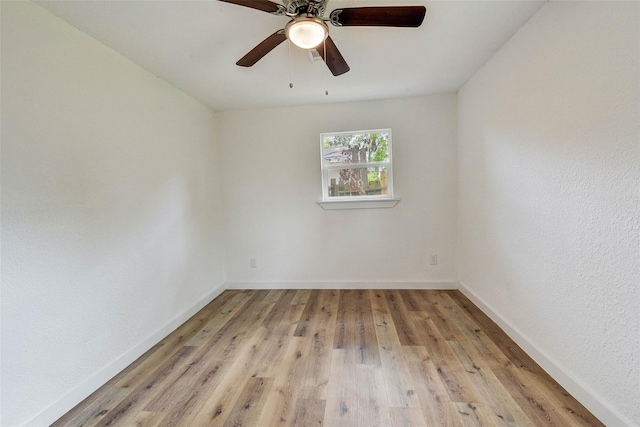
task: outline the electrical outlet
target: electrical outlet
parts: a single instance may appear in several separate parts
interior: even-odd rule
[[[438,263],[438,256],[436,255],[431,255],[430,258],[430,265],[437,265]]]
[[[257,268],[257,259],[255,258],[250,258],[249,263],[250,268]]]

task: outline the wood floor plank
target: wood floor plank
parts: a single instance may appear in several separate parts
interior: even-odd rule
[[[331,361],[333,334],[334,329],[331,324],[325,328],[319,329],[314,332],[312,336],[307,337],[308,345],[308,354],[305,360],[304,375],[300,380],[298,397],[303,399],[326,400],[328,385],[331,373]]]
[[[373,322],[373,317],[371,305],[368,292],[360,290],[341,290],[338,308],[334,341],[334,348],[353,350],[357,350],[358,363],[380,365],[380,360],[377,339]]]
[[[384,377],[381,366],[362,364],[356,364],[355,368],[355,375],[357,416],[356,425],[375,427],[382,427],[389,426],[391,422],[387,394],[386,394]]]
[[[528,355],[509,338],[505,332],[484,313],[462,294],[458,291],[448,292],[449,297],[457,303],[462,309],[466,311],[469,315],[490,338],[508,359],[517,366],[526,368],[533,371],[543,372]]]
[[[424,311],[423,305],[421,303],[419,298],[416,298],[416,293],[410,290],[399,290],[398,292],[404,303],[407,310],[410,311]]]
[[[300,330],[300,338],[306,338],[306,353],[303,367],[305,374],[301,379],[298,389],[298,399],[326,400],[330,371],[332,353],[338,313],[339,295],[338,291],[321,292],[320,297],[315,299],[320,309],[305,313],[306,324]]]
[[[454,355],[446,341],[435,324],[431,319],[428,312],[420,311],[415,311],[410,313],[411,319],[414,323],[419,336],[420,341],[427,351],[430,358],[437,360],[451,360],[454,356]]]
[[[273,371],[273,377],[274,381],[272,389],[273,391],[268,397],[265,405],[269,410],[264,417],[264,425],[273,426],[281,426],[290,425],[294,415],[295,408],[295,404],[299,396],[300,386],[306,374],[306,363],[311,351],[311,341],[305,337],[299,337],[293,336],[290,341],[279,369]]]
[[[203,396],[206,400],[198,405],[200,409],[197,413],[189,415],[188,420],[192,420],[192,425],[223,425],[249,379],[256,376],[256,372],[261,361],[261,353],[264,349],[261,345],[269,334],[269,329],[258,326],[239,349],[235,358],[224,361],[226,373],[207,395]]]
[[[133,423],[134,427],[158,427],[164,425],[166,425],[165,420],[167,414],[163,412],[149,412],[143,411],[138,413]]]
[[[390,408],[391,420],[391,427],[429,427],[424,418],[422,413],[419,408],[399,408],[394,407]]]
[[[509,361],[505,366],[512,364],[532,381],[544,382],[546,392],[553,395],[553,400],[563,408],[565,412],[570,413],[575,425],[602,425],[601,422],[554,380],[528,355],[495,323],[466,297],[459,291],[446,291],[449,297],[472,317],[487,335],[496,345]]]
[[[425,421],[430,426],[461,427],[460,420],[451,409],[449,396],[425,347],[415,346],[407,346],[403,348],[409,368],[411,376],[416,380],[416,394],[421,407]]]
[[[266,294],[263,300],[264,303],[269,304],[274,304],[282,298],[283,294],[284,294],[291,291],[295,294],[295,290],[275,289],[271,289],[266,291]]]
[[[356,328],[350,327],[356,322],[355,308],[358,303],[358,296],[355,290],[341,290],[339,293],[339,300],[336,323],[336,327],[334,335],[334,348],[339,349],[352,350],[356,348]]]
[[[310,294],[299,290],[294,297],[289,308],[281,321],[281,324],[286,324],[293,327],[292,336],[296,329],[306,306],[306,300]],[[301,295],[305,295],[305,299],[302,299]]]
[[[297,399],[295,407],[294,416],[291,424],[292,426],[309,427],[322,427],[324,424],[324,415],[326,404],[326,400],[308,399]]]
[[[357,403],[356,394],[357,390],[355,374],[356,358],[356,354],[355,350],[334,349],[332,352],[331,375],[327,396],[324,423],[329,426],[355,426],[357,421]]]
[[[259,328],[260,335],[263,341],[254,343],[261,351],[255,356],[257,359],[252,375],[260,377],[274,377],[276,373],[280,368],[281,364],[294,332],[290,324],[282,323],[273,331],[263,326]]]
[[[156,391],[164,385],[170,383],[169,378],[174,377],[176,373],[183,367],[188,364],[188,357],[194,351],[194,347],[183,347],[183,348],[145,378],[145,380],[122,399],[119,404],[112,409],[94,425],[99,426],[126,425],[133,423],[139,412],[143,411],[144,406],[156,396]]]
[[[451,401],[461,403],[476,402],[481,400],[480,396],[473,383],[469,378],[459,360],[455,359],[448,360],[436,359],[433,362],[438,375],[443,383]]]
[[[535,380],[527,378],[526,371],[519,370],[513,364],[509,363],[506,365],[498,365],[495,361],[489,360],[488,363],[492,372],[498,379],[513,398],[529,417],[538,420],[539,425],[552,426],[561,426],[575,424],[574,412],[563,407],[558,403],[553,403],[554,398],[550,400],[547,396],[555,394],[545,386],[545,384]]]
[[[269,312],[267,316],[263,319],[262,325],[269,328],[276,328],[280,322],[283,318],[285,314],[290,308],[291,302],[296,294],[296,290],[287,290],[282,292],[277,300],[274,301],[274,305]],[[265,303],[269,303],[269,300],[265,299]]]
[[[332,426],[441,426],[445,427],[492,426],[604,426],[586,409],[574,399],[483,313],[458,291],[418,290],[272,290],[227,290],[68,413],[55,422],[53,426],[147,426]]]
[[[434,292],[432,290],[427,293],[421,290],[408,289],[410,290],[402,290],[401,293],[404,301],[409,303],[407,306],[410,311],[417,311],[430,312],[432,304],[429,300],[429,296]]]
[[[146,411],[166,412],[166,408],[172,408],[171,412],[166,416],[163,425],[176,426],[183,424],[194,417],[202,410],[207,398],[215,389],[222,379],[227,373],[231,365],[230,361],[218,361],[207,358],[205,353],[185,367],[183,373],[145,407]]]
[[[338,290],[328,290],[324,291],[312,291],[307,302],[304,310],[298,323],[294,336],[300,337],[313,335],[319,330],[324,330],[328,328],[334,328],[337,320],[338,307],[340,294]]]
[[[452,402],[451,405],[458,417],[463,427],[496,427],[501,424],[496,424],[493,418],[485,408],[480,405],[473,403],[466,403]]]
[[[307,302],[312,291],[311,289],[298,289],[291,303],[292,306],[306,305]]]
[[[374,316],[377,337],[380,347],[381,364],[386,386],[388,402],[390,407],[419,407],[419,403],[416,397],[408,367],[405,361],[398,335],[392,319],[389,314],[378,314]]]
[[[467,341],[473,343],[479,353],[492,353],[495,347],[493,343],[488,340],[480,327],[444,293],[437,293],[434,298],[440,303],[439,307],[448,313],[448,317],[452,320],[456,327],[456,331],[460,331],[462,335],[457,336],[457,341]]]
[[[57,427],[66,425],[81,426],[87,426],[94,425],[98,422],[118,404],[123,399],[130,393],[130,389],[113,386],[106,389],[100,389],[87,398],[72,411],[69,412],[53,423],[51,427]]]
[[[243,306],[248,300],[249,295],[240,293],[237,293],[232,297],[220,304],[215,312],[212,311],[207,320],[195,335],[186,341],[184,345],[188,345],[196,347],[206,344],[210,340],[212,335],[219,331]]]
[[[409,313],[398,290],[387,290],[383,292],[386,298],[397,332],[399,338],[402,345],[422,345],[419,339],[419,336],[410,318]]]
[[[242,426],[251,426],[258,425],[259,416],[265,403],[267,397],[272,385],[273,380],[269,378],[251,377],[247,382],[226,420],[224,424],[225,427]]]
[[[426,306],[426,310],[429,314],[430,318],[438,329],[441,336],[447,341],[455,340],[461,333],[457,328],[453,319],[449,318],[447,311],[442,309],[438,300],[437,300],[435,291],[428,293],[421,293],[420,295]]]
[[[165,360],[185,346],[195,347],[200,344],[191,342],[203,329],[207,329],[210,323],[217,322],[215,326],[211,326],[209,331],[218,329],[227,321],[222,319],[231,310],[235,309],[235,304],[242,305],[246,303],[253,294],[236,291],[227,291],[206,306],[190,319],[144,354],[112,380],[117,387],[134,388],[149,375],[149,371],[154,369]]]
[[[367,299],[360,299],[356,311],[356,329],[357,361],[361,364],[380,365],[381,361],[373,317],[371,302]]]
[[[242,346],[248,336],[258,328],[275,303],[264,302],[265,293],[256,293],[220,330],[203,346],[209,353],[210,357],[216,360],[222,360],[233,359],[235,355]]]
[[[460,343],[451,341],[449,344],[452,348],[459,362],[463,367],[469,381],[479,393],[478,396],[482,396],[467,402],[469,403],[483,401],[491,411],[494,417],[492,419],[494,422],[511,426],[532,426],[534,425],[514,399],[512,395],[503,386],[490,369],[483,363],[479,353],[476,353],[472,344],[469,343],[466,350]]]
[[[369,300],[372,307],[372,311],[374,315],[386,314],[388,315],[390,314],[388,305],[385,297],[382,290],[369,290]]]

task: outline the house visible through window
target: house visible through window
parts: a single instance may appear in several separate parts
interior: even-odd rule
[[[391,129],[333,133],[322,133],[321,138],[323,200],[359,200],[389,198],[393,198],[393,187],[391,145]]]

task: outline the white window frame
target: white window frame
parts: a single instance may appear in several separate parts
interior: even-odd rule
[[[390,128],[385,129],[379,129],[355,131],[336,132],[320,133],[320,156],[322,179],[322,200],[317,203],[325,209],[349,209],[372,208],[389,208],[395,206],[400,199],[394,198],[393,183],[392,132]],[[352,164],[339,163],[333,164],[325,163],[324,148],[324,139],[328,137],[343,135],[366,134],[372,133],[386,133],[389,135],[387,140],[388,148],[388,161],[384,162],[376,162]],[[346,169],[376,168],[381,167],[386,168],[387,174],[387,194],[373,195],[345,196],[329,196],[329,190],[330,180],[328,171]]]

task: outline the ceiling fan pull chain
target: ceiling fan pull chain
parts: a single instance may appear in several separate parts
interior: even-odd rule
[[[327,77],[328,67],[323,67],[324,69],[324,75],[325,91],[325,95],[328,96],[329,92],[328,93],[327,81]],[[323,46],[325,58],[325,62],[329,61],[328,60],[328,53],[326,49],[326,37],[323,41]]]
[[[292,75],[292,69],[291,50],[291,41],[288,39],[287,38],[288,44],[289,63],[290,73],[290,80],[289,87],[292,88],[293,88]]]

